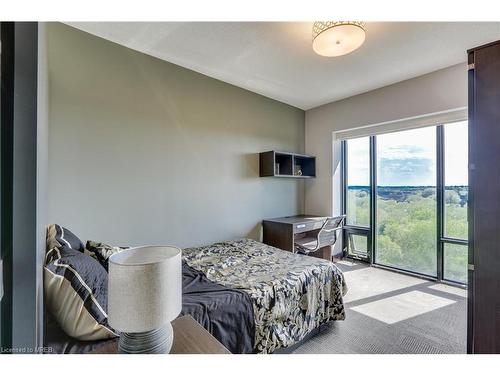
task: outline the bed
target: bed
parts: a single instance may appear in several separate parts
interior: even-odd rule
[[[233,241],[218,243],[209,246],[183,249],[183,257],[189,266],[204,273],[210,281],[247,293],[251,299],[254,315],[255,332],[254,351],[258,353],[271,353],[280,348],[288,347],[302,340],[305,336],[324,323],[334,320],[345,320],[345,312],[342,298],[347,289],[342,273],[332,262],[308,256],[287,252],[250,239],[242,239]]]
[[[250,298],[245,292],[232,289],[208,280],[203,273],[190,267],[183,260],[182,271],[183,301],[181,315],[190,315],[233,353],[253,353],[254,341],[253,335],[254,329],[254,317]],[[108,344],[110,340],[83,341],[74,339],[64,333],[51,315],[47,314],[45,345],[50,351],[49,353],[61,354],[65,353],[72,354],[79,354],[88,353],[98,349],[103,345]]]
[[[250,239],[242,239],[217,243],[207,246],[183,249],[183,302],[182,315],[190,314],[215,337],[233,353],[271,353],[284,348],[288,348],[300,342],[323,324],[332,321],[345,319],[343,299],[347,289],[342,273],[332,262],[312,257],[287,252]],[[104,342],[75,342],[56,330],[47,335],[46,346],[52,346],[56,353],[66,352],[79,353],[94,350]]]

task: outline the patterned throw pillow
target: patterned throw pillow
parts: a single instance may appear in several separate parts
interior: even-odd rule
[[[89,240],[86,244],[86,251],[88,251],[91,256],[98,260],[101,265],[108,271],[108,261],[110,256],[123,250],[128,249],[128,247],[121,247],[108,245],[103,243]]]
[[[47,232],[47,245],[44,269],[44,288],[46,305],[60,326],[68,336],[81,340],[88,341],[111,338],[118,335],[107,325],[107,294],[108,274],[98,261],[83,252],[83,245],[79,239],[68,230],[58,225],[49,225]]]

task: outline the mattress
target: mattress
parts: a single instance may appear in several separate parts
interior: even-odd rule
[[[199,247],[183,249],[183,259],[191,267],[203,273],[210,281],[248,294],[252,303],[254,318],[254,353],[271,353],[278,349],[291,346],[300,341],[317,327],[329,321],[346,319],[343,301],[347,288],[342,272],[330,261],[284,251],[250,239],[243,239]]]

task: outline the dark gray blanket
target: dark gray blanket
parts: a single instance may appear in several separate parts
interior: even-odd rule
[[[250,297],[244,292],[226,287],[208,280],[203,273],[192,268],[183,261],[183,302],[182,315],[189,314],[233,353],[252,353],[254,349],[254,335],[255,335],[253,306]]]
[[[183,261],[183,305],[181,315],[190,315],[233,353],[252,353],[254,349],[254,338],[255,334],[253,306],[249,296],[244,292],[226,287],[208,280],[203,273],[192,268]],[[105,340],[90,342],[79,341],[65,335],[53,320],[49,319],[46,329],[45,347],[52,348],[52,353],[86,353],[97,349],[101,346],[107,344],[111,340]]]

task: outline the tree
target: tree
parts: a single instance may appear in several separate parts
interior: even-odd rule
[[[423,188],[385,187],[377,196],[376,256],[378,263],[394,266],[432,275],[436,273],[436,229],[436,196],[434,188]],[[467,205],[461,203],[467,195],[467,187],[459,186],[445,192],[445,236],[467,239]],[[368,187],[351,189],[348,192],[348,216],[350,224],[369,225],[370,199]],[[445,277],[457,281],[466,281],[467,247],[463,245],[447,245],[445,247]]]
[[[427,198],[435,194],[435,189],[433,188],[425,188],[422,192],[421,196],[424,198]]]
[[[454,190],[446,190],[445,193],[445,203],[448,204],[460,204],[461,200],[460,195]]]

